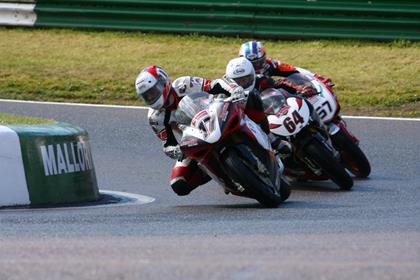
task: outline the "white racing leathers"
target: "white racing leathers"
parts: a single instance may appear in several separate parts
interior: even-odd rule
[[[178,160],[172,170],[171,179],[170,183],[173,191],[179,195],[187,195],[194,189],[200,185],[204,184],[210,180],[211,178],[199,168],[196,162],[182,156],[178,145],[179,133],[171,127],[171,123],[178,123],[174,114],[176,106],[183,97],[189,94],[205,91],[208,92],[210,89],[210,85],[211,81],[198,77],[184,76],[175,80],[172,84],[172,88],[171,93],[175,99],[175,105],[173,108],[157,110],[149,109],[148,116],[149,123],[155,133],[163,143],[163,150],[166,155]]]

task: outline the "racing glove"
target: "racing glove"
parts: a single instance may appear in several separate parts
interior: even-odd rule
[[[274,88],[280,88],[284,89],[290,93],[296,94],[303,90],[302,89],[301,87],[296,85],[291,82],[288,81],[284,79],[280,79],[274,83]]]
[[[163,149],[164,153],[169,157],[173,159],[180,160],[182,160],[184,156],[179,145],[175,145],[177,146],[164,146]]]
[[[297,94],[299,94],[305,97],[310,97],[318,94],[315,88],[311,86],[306,86],[301,89],[297,91]]]
[[[231,100],[234,102],[242,101],[240,102],[245,104],[247,96],[243,88],[239,86],[232,90],[231,96]]]
[[[282,88],[291,93],[300,95],[304,97],[310,97],[317,94],[317,93],[316,89],[310,86],[306,86],[302,88],[303,87],[293,84],[293,83],[283,79],[276,82],[274,87],[277,88]]]

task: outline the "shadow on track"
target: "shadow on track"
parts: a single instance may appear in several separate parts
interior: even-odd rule
[[[292,189],[292,191],[304,191],[323,192],[344,192],[338,188],[334,183],[327,181],[312,181],[308,182],[294,182],[290,184]]]
[[[286,202],[282,204],[277,208],[266,208],[258,203],[251,203],[229,204],[205,204],[197,205],[193,204],[189,205],[179,205],[173,207],[179,211],[194,211],[199,213],[200,211],[205,212],[209,210],[213,210],[220,209],[218,210],[235,209],[240,209],[244,210],[253,209],[261,209],[269,211],[280,211],[283,209],[331,209],[342,208],[344,205],[332,204],[326,204],[311,202],[299,201],[295,201],[291,200]]]

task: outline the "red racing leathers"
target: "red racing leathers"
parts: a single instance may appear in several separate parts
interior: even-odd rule
[[[297,94],[302,94],[306,96],[310,96],[317,93],[313,92],[312,88],[302,88],[291,83],[283,79],[280,79],[276,81],[271,77],[275,76],[282,77],[287,77],[292,74],[296,73],[300,73],[304,74],[311,75],[319,79],[323,82],[330,86],[334,85],[331,80],[332,79],[322,77],[307,70],[284,63],[267,57],[265,66],[258,71],[256,82],[256,88],[261,91],[267,88],[273,87],[278,88],[282,88],[292,93]]]

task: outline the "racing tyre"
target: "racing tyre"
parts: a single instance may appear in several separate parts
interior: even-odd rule
[[[313,161],[326,173],[329,178],[343,190],[350,190],[353,185],[353,180],[340,163],[333,156],[331,151],[327,149],[324,145],[317,141],[313,141],[305,147],[305,151],[312,161]]]
[[[340,152],[342,163],[346,168],[348,170],[356,176],[358,177],[365,178],[369,176],[371,171],[371,167],[369,162],[366,156],[359,146],[348,137],[344,132],[340,130],[339,132],[331,136],[332,143],[336,150]]]
[[[289,197],[291,193],[291,189],[289,184],[285,181],[282,178],[281,180],[281,184],[280,193],[282,200],[283,201],[287,200]]]
[[[279,189],[272,185],[268,185],[265,181],[270,178],[261,179],[263,175],[258,172],[257,166],[253,166],[254,164],[250,162],[243,157],[241,157],[239,152],[235,148],[225,152],[224,168],[232,180],[240,184],[244,188],[246,193],[250,196],[254,198],[265,207],[274,208],[278,206],[290,196],[290,188],[288,184],[281,179],[281,185]]]

